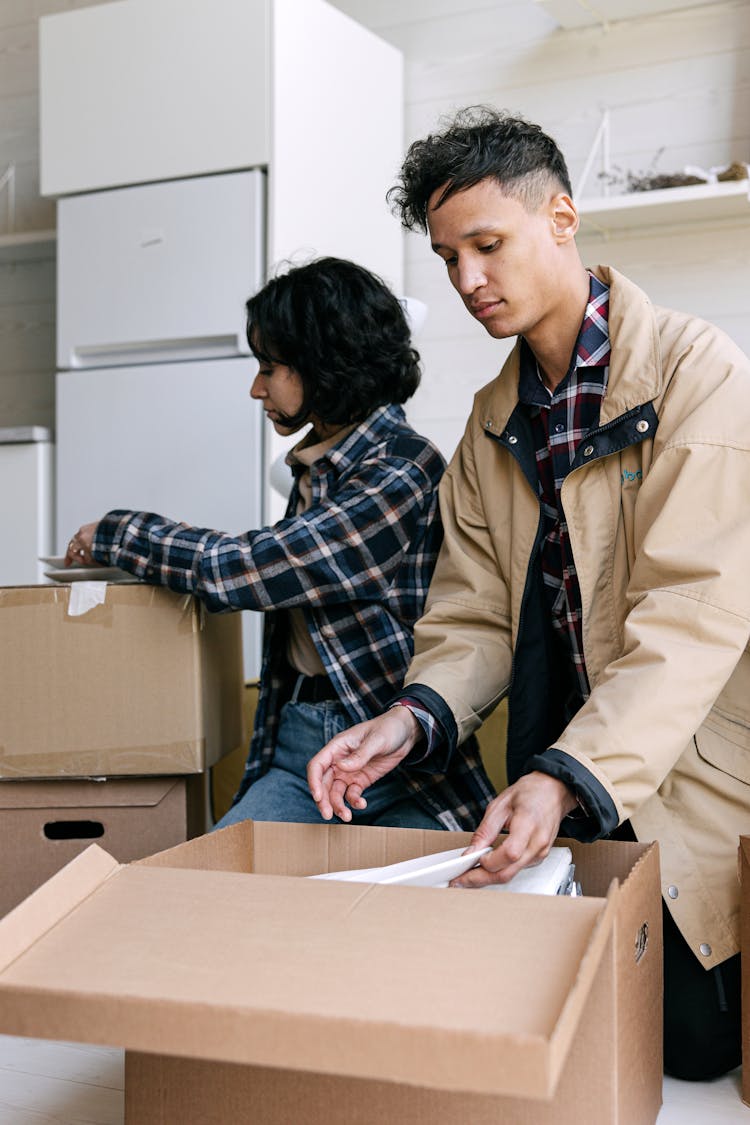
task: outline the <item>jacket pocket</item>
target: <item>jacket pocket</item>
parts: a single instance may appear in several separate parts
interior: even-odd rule
[[[725,773],[745,783],[750,785],[750,727],[742,721],[736,721],[713,710],[694,738],[699,758]]]

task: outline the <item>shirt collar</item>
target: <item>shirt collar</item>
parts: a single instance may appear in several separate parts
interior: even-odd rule
[[[310,466],[314,461],[326,458],[339,474],[362,461],[369,449],[384,440],[396,429],[405,425],[405,416],[402,406],[395,404],[387,404],[378,407],[360,423],[344,428],[327,441],[306,445],[311,438],[308,433],[287,455],[287,463],[293,466]]]
[[[579,367],[608,366],[611,353],[608,326],[609,302],[609,288],[590,272],[589,298],[584,314],[568,372],[557,390],[567,383],[573,371]],[[527,405],[549,405],[551,394],[541,380],[534,355],[526,340],[522,338],[520,355],[519,400]]]
[[[352,432],[356,427],[356,423],[341,429],[326,439],[322,440],[316,438],[314,431],[310,430],[287,454],[285,459],[287,464],[293,469],[297,467],[308,468]]]

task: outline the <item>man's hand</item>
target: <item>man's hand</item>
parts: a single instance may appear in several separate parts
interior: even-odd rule
[[[358,724],[337,735],[309,761],[307,771],[309,788],[324,820],[330,820],[334,814],[347,823],[352,819],[351,807],[360,811],[368,804],[362,794],[364,790],[396,767],[424,734],[412,711],[397,705],[375,719]]]
[[[494,850],[483,856],[479,865],[454,881],[451,886],[480,887],[496,883],[506,883],[522,868],[541,862],[548,854],[558,833],[561,820],[576,807],[576,797],[565,784],[543,773],[536,771],[522,777],[497,797],[488,805],[483,818],[470,843],[469,850],[475,850],[493,844],[503,828],[508,833]]]
[[[101,566],[93,557],[92,552],[93,538],[98,521],[83,526],[72,536],[67,545],[64,565],[68,567],[74,564],[90,566]]]

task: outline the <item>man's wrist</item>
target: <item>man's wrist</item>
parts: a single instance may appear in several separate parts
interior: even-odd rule
[[[544,778],[547,783],[557,791],[560,805],[560,820],[572,813],[579,808],[579,800],[574,790],[565,782],[560,779],[541,771],[531,771],[541,778]]]
[[[407,731],[404,743],[409,751],[419,742],[425,737],[425,733],[413,710],[409,705],[407,701],[397,701],[390,706],[389,710],[394,711],[398,709]]]

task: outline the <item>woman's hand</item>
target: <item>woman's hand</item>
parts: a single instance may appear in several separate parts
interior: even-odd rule
[[[93,558],[92,552],[93,538],[98,521],[83,526],[72,536],[67,545],[64,564],[67,568],[74,564],[89,566],[98,566],[102,565]]]

